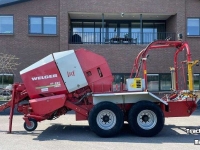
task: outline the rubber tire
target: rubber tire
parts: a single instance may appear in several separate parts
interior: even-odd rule
[[[35,130],[37,128],[38,124],[36,120],[31,118],[29,118],[29,120],[32,124],[33,122],[33,128],[29,129],[31,128],[28,128],[28,124],[27,126],[26,122],[24,122],[24,128],[25,130],[30,132]]]
[[[156,135],[163,129],[165,120],[164,114],[160,107],[154,103],[149,101],[140,101],[133,105],[129,112],[128,119],[129,125],[133,133],[134,133],[139,136],[146,137],[151,137]],[[138,114],[143,110],[150,110],[154,112],[157,117],[157,123],[152,129],[148,130],[143,129],[138,125],[137,120],[137,118]]]
[[[111,102],[100,102],[92,108],[89,114],[89,125],[91,130],[99,136],[102,137],[111,137],[117,135],[120,131],[122,127],[124,122],[123,113],[121,109],[115,104]],[[103,110],[108,110],[112,111],[115,115],[116,117],[116,124],[112,128],[108,130],[104,130],[98,126],[96,119],[98,114]]]

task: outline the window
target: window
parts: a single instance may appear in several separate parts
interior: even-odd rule
[[[169,74],[160,74],[160,90],[162,91],[165,90],[163,91],[167,91],[171,90],[171,75]]]
[[[104,35],[105,29],[104,27],[104,32],[103,31],[102,26],[102,22],[71,22],[72,29],[70,35],[71,33],[70,42],[74,44],[75,43],[79,44],[86,43],[101,43],[101,41],[104,41],[105,37],[105,33]],[[104,25],[105,26],[105,22]]]
[[[94,42],[94,22],[83,22],[83,42],[87,43]]]
[[[159,74],[148,74],[147,77],[147,87],[149,91],[159,91]]]
[[[151,73],[153,74],[147,74],[147,87],[148,91],[152,92],[165,91],[170,91],[171,89],[171,74],[169,73],[161,73],[157,74]],[[113,79],[114,77],[113,84],[113,90],[115,91],[119,91],[120,89],[120,87],[123,83],[123,89],[126,90],[126,79],[130,78],[130,75],[129,73],[113,73]],[[199,73],[195,73],[194,75],[193,73],[193,78],[194,90],[200,90],[200,75]],[[182,85],[178,88],[182,89],[185,88],[183,81],[182,81],[178,83],[180,83]],[[188,83],[187,81],[187,86],[189,87]],[[133,76],[131,78],[134,78],[134,74]]]
[[[122,89],[126,90],[126,78],[127,80],[130,76],[130,74],[128,73],[113,73],[113,79],[114,77],[113,84],[113,91],[120,91],[121,87],[122,86],[123,86]]]
[[[167,73],[165,74],[147,74],[147,87],[149,91],[170,91],[171,89],[171,74]]]
[[[56,17],[41,17],[36,16],[32,17],[29,17],[29,33],[32,34],[38,34],[53,35],[57,34],[57,28]]]
[[[171,74],[169,73],[153,74],[153,73],[151,74],[147,74],[147,87],[148,91],[154,92],[163,91],[170,91],[171,89]],[[115,91],[119,91],[120,89],[121,83],[123,83],[123,89],[126,89],[126,79],[130,78],[130,75],[131,74],[125,73],[114,73],[113,76],[114,79],[113,84],[113,90]],[[133,76],[131,78],[134,78],[134,74]],[[198,82],[199,84],[199,79]]]
[[[137,43],[141,43],[141,36],[140,31],[141,33],[140,27],[140,23],[138,22],[134,22],[132,23],[131,24],[131,36],[132,38],[137,40]]]
[[[0,16],[0,34],[13,34],[13,16]]]
[[[121,85],[122,82],[123,84],[123,74],[114,74],[113,77],[114,78],[113,85],[113,91],[120,91]]]
[[[118,37],[118,33],[117,29],[118,31],[117,24],[118,23],[108,23],[108,34],[107,32],[108,36],[108,39],[110,39],[114,37]]]
[[[83,34],[82,27],[82,22],[74,22],[76,23],[72,23],[73,29],[71,34],[72,34],[71,38],[71,42],[74,43],[82,43]]]
[[[199,86],[200,85],[199,74],[194,74],[193,76],[194,86],[194,90],[199,90],[200,89]]]
[[[166,22],[164,21],[155,21],[151,20],[147,21],[143,21],[142,27],[142,31],[140,27],[140,23],[138,20],[134,21],[130,20],[107,20],[104,22],[104,26],[102,30],[102,20],[98,20],[94,21],[85,20],[79,19],[81,20],[71,20],[71,26],[70,35],[71,35],[69,39],[71,44],[72,43],[78,43],[76,44],[82,43],[97,44],[101,43],[108,44],[113,37],[130,38],[132,38],[134,44],[136,43],[141,44],[146,43],[146,44],[151,42],[155,40],[163,40],[170,36],[173,40],[175,38],[175,34],[173,33],[166,33]],[[118,41],[114,41],[111,43],[121,43]],[[127,41],[123,41],[122,43],[127,43]],[[81,39],[82,40],[77,40],[77,39]]]
[[[101,43],[101,41],[105,41],[106,43],[105,38],[106,40],[105,35],[105,33],[104,35],[105,31],[105,27],[104,30],[103,32],[102,26],[102,22],[95,22],[95,43]],[[105,22],[104,25],[105,26]]]
[[[200,19],[198,18],[188,18],[187,21],[187,35],[190,36],[200,36]]]
[[[193,74],[193,86],[194,90],[200,90],[200,74],[196,73],[198,74],[194,73],[196,74]],[[189,85],[188,74],[187,77],[187,89],[189,89]]]
[[[4,88],[10,84],[13,84],[14,82],[14,75],[12,74],[0,74],[0,88]]]
[[[82,22],[74,22],[73,24],[72,22],[73,29],[73,33],[76,34],[82,34]]]
[[[194,75],[193,73],[193,86],[194,90],[200,90],[200,74],[199,73],[195,73]],[[187,89],[189,89],[189,85],[188,74],[187,77]]]
[[[129,24],[120,24],[120,37],[127,37],[125,36],[130,37],[129,32]]]

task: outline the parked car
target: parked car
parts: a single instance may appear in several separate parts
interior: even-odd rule
[[[11,96],[11,91],[7,90],[2,90],[1,92],[0,90],[0,95],[3,96]]]

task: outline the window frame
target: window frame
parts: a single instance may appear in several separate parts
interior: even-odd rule
[[[150,75],[155,76],[153,75],[158,76],[158,91],[151,90],[147,89],[151,92],[154,93],[163,92],[167,92],[171,91],[171,89],[167,90],[161,90],[161,76],[164,75],[169,75],[171,79],[171,73],[148,73],[147,76],[149,75],[152,76]],[[114,85],[112,86],[117,85],[118,85],[119,88],[120,84],[120,82],[115,82],[115,77],[113,76],[118,76],[122,79],[117,80],[122,82],[121,83],[126,84],[126,77],[130,78],[129,77],[130,77],[130,73],[112,73],[113,79],[114,79],[112,84]],[[194,91],[195,90],[200,90],[200,73],[193,73],[193,78],[196,74],[198,77],[196,81],[198,82],[198,89],[195,89],[195,88],[194,86]],[[188,82],[186,83],[187,85],[187,90],[188,88]],[[135,74],[131,77],[132,78],[134,78]],[[187,82],[188,80],[188,75],[187,77]],[[195,85],[195,83],[193,84]]]
[[[172,84],[171,73],[159,73],[159,91],[171,91],[172,87]],[[164,80],[162,80],[162,76],[164,75],[168,75],[170,78],[170,89],[167,90],[161,89],[161,81],[164,81]],[[167,81],[166,79],[165,82],[166,81]]]
[[[123,24],[128,24],[128,34],[130,34],[132,38],[135,38],[135,36],[133,36],[131,31],[132,29],[132,23],[140,23],[140,21],[138,20],[104,20],[104,31],[102,32],[101,30],[99,35],[103,37],[100,37],[100,42],[98,42],[94,41],[93,43],[106,43],[106,40],[110,39],[110,33],[111,35],[113,34],[114,36],[114,32],[109,32],[109,24],[116,24],[116,35],[119,36],[120,36],[120,25]],[[102,22],[102,20],[94,19],[95,20],[83,19],[71,19],[70,22],[71,31],[68,32],[70,32],[70,36],[69,41],[71,44],[71,36],[74,34],[73,29],[74,28],[73,24],[78,22],[79,23],[82,25],[78,28],[82,28],[82,36],[84,32],[83,30],[85,21],[86,22],[94,22],[94,30],[96,27],[96,22]],[[157,27],[157,23],[162,23],[163,25],[163,31],[161,32],[160,30],[159,32],[157,31],[156,33],[167,33],[166,30],[166,21],[164,20],[144,20],[142,23],[142,34],[143,32],[143,27],[144,23],[152,23],[153,25],[153,29],[155,33],[155,27],[156,29]],[[144,45],[143,41],[140,40],[141,38],[136,39],[140,42],[137,43],[143,43]],[[95,29],[93,33],[95,36],[96,32]],[[90,43],[92,42],[82,42],[85,43]],[[140,35],[140,33],[137,34]],[[142,40],[144,38],[143,36]],[[77,28],[76,26],[75,28]],[[103,33],[103,35],[101,34]],[[153,36],[153,33],[152,34]]]
[[[7,84],[14,84],[14,78],[15,78],[14,74],[6,73],[0,73],[0,82],[1,80],[0,85],[1,88],[6,88],[4,86]],[[8,77],[8,76],[12,78],[12,83],[5,83],[5,79],[7,79],[4,77]]]
[[[193,86],[194,90],[200,90],[200,74],[198,73],[193,73]],[[195,75],[198,76],[198,80],[195,81],[198,81],[198,89],[195,89],[195,82],[194,77]]]
[[[161,90],[161,79],[162,75],[166,75],[170,76],[171,79],[171,73],[148,73],[147,76],[149,75],[150,76],[157,76],[158,78],[158,90],[150,90],[148,89],[149,91],[154,93],[167,91],[171,91],[171,88],[167,90]],[[126,78],[127,76],[130,77],[130,73],[112,73],[113,79],[114,77],[113,83],[114,85],[118,84],[119,87],[120,83],[120,82],[115,82],[115,78],[114,76],[118,75],[116,76],[121,76],[121,81],[123,84],[126,84]],[[135,74],[134,75],[130,78],[134,78]],[[170,83],[171,85],[171,81],[170,79]]]
[[[57,36],[58,34],[58,25],[57,16],[55,15],[47,15],[49,16],[43,15],[45,16],[41,15],[37,16],[33,15],[29,15],[28,18],[28,34],[31,35],[37,35],[52,36]],[[56,33],[54,34],[48,34],[44,33],[44,18],[46,17],[55,17],[56,21]],[[41,26],[42,32],[40,33],[31,33],[31,18],[35,18],[33,17],[37,18],[41,18]]]
[[[187,37],[200,37],[200,18],[198,17],[188,17],[187,20],[187,25],[186,23],[187,27]],[[199,21],[199,31],[198,35],[188,35],[188,19],[198,19]]]
[[[200,90],[200,73],[193,73],[193,84],[194,92],[196,90]],[[199,82],[198,85],[198,89],[195,89],[194,76],[197,75],[198,75],[198,80],[195,80]],[[188,79],[188,75],[187,73],[187,78],[185,79],[187,79],[186,83],[187,81],[186,85],[187,83],[186,87],[187,85],[187,89],[189,89],[189,83]]]
[[[13,35],[14,33],[14,15],[12,14],[0,14],[0,17],[5,16],[7,16],[12,17],[13,25],[12,23],[13,31],[12,33],[1,33],[0,31],[0,35]]]
[[[151,93],[152,92],[159,92],[160,90],[160,74],[158,73],[147,73],[147,88],[148,88],[148,82],[151,82],[148,80],[148,76],[157,76],[158,78],[158,90],[150,90],[148,89]]]

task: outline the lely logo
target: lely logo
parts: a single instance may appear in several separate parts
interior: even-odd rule
[[[67,76],[70,77],[71,76],[75,76],[75,72],[73,71],[71,72],[67,72]]]

